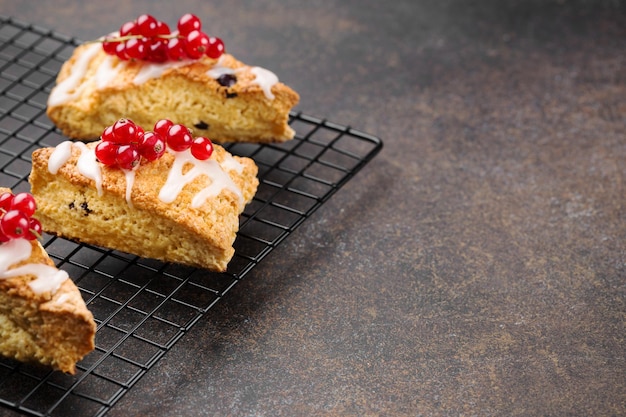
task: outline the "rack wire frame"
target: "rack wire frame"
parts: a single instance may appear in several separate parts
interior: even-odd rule
[[[182,337],[239,281],[383,149],[381,139],[350,128],[293,111],[289,122],[296,132],[296,139],[282,144],[229,144],[225,146],[231,153],[253,158],[258,166],[260,184],[257,194],[241,216],[234,256],[226,273],[216,273],[142,258],[116,251],[45,235],[43,243],[56,265],[68,272],[79,288],[97,323],[96,349],[77,365],[77,374],[69,375],[0,357],[0,405],[32,416],[104,415]],[[54,146],[65,140],[46,116],[46,101],[61,66],[80,42],[50,30],[0,16],[0,184],[16,191],[29,191],[30,155],[36,148]]]

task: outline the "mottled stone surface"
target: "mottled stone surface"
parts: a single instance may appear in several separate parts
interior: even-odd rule
[[[626,214],[625,203],[626,149],[626,3],[614,0],[446,1],[399,0],[391,2],[364,0],[305,2],[268,0],[231,2],[179,1],[87,2],[0,1],[1,13],[87,40],[116,29],[125,20],[147,11],[171,23],[186,10],[201,16],[209,32],[222,36],[229,50],[243,60],[272,69],[303,96],[298,110],[382,137],[383,152],[216,305],[108,414],[112,416],[144,415],[208,415],[275,416],[349,415],[605,416],[626,414]]]

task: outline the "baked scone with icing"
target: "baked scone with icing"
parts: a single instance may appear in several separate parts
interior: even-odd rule
[[[99,42],[78,45],[69,60],[64,63],[57,77],[57,83],[50,93],[47,105],[47,116],[69,138],[83,140],[96,140],[104,128],[124,116],[147,129],[162,117],[193,128],[195,132],[209,137],[215,142],[282,142],[293,138],[295,133],[288,123],[290,110],[299,102],[299,95],[292,89],[279,81],[274,73],[261,67],[245,65],[226,52],[216,60],[206,56],[193,60],[187,59],[157,63],[139,60],[127,61],[105,53]]]
[[[197,160],[188,149],[183,151],[168,150],[161,157],[153,161],[142,160],[134,170],[105,165],[97,160],[95,150],[100,141],[88,143],[66,141],[53,148],[43,148],[34,151],[32,156],[31,189],[38,203],[38,215],[46,232],[74,240],[131,253],[143,257],[184,264],[216,271],[225,271],[234,253],[233,245],[239,226],[239,217],[247,203],[251,201],[258,187],[257,167],[251,158],[234,156],[217,144],[208,160]]]
[[[65,271],[58,269],[37,239],[29,240],[25,238],[14,238],[0,244],[0,352],[3,356],[24,362],[38,363],[74,375],[76,363],[93,350],[96,327],[92,314],[87,308],[78,289]],[[5,188],[0,188],[0,193],[11,192]]]

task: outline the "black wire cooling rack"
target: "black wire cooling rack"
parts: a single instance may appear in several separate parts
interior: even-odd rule
[[[104,415],[225,294],[380,151],[383,143],[377,138],[352,129],[299,113],[291,113],[290,123],[297,133],[294,140],[278,145],[232,144],[226,146],[232,153],[253,158],[259,167],[260,185],[257,194],[241,216],[235,254],[226,273],[216,273],[160,262],[44,235],[44,245],[54,261],[74,279],[97,322],[96,349],[77,365],[77,374],[72,376],[0,358],[0,404],[28,415],[45,416]],[[30,172],[32,151],[40,147],[55,146],[66,139],[59,134],[45,114],[46,101],[61,66],[79,41],[48,30],[0,16],[0,185],[13,188],[16,192],[29,190],[28,177]]]

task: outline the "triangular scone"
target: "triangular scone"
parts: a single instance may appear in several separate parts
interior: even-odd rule
[[[58,269],[38,241],[19,238],[0,244],[0,353],[4,356],[24,362],[39,363],[71,374],[75,373],[75,364],[94,349],[94,341],[96,326],[91,313],[87,308],[77,287],[64,271]],[[0,188],[1,193],[9,190]]]
[[[64,63],[57,78],[57,84],[49,95],[47,115],[65,135],[74,139],[86,140],[97,139],[104,129],[122,117],[129,118],[148,131],[159,119],[168,118],[174,122],[194,128],[196,135],[208,136],[215,142],[282,142],[293,138],[295,132],[288,124],[289,112],[299,101],[298,93],[279,81],[275,74],[266,69],[246,65],[228,54],[223,54],[217,61],[205,56],[198,60],[173,61],[164,63],[152,63],[145,61],[123,61],[104,52],[100,43],[94,42],[78,46],[69,60]]]
[[[84,143],[66,141],[54,148],[44,148],[33,151],[30,180],[33,196],[37,199],[38,209],[37,214],[46,232],[83,242],[131,253],[143,257],[184,264],[216,271],[224,271],[234,252],[233,245],[239,226],[239,216],[257,191],[257,165],[249,158],[233,156],[217,144],[209,160],[200,161],[192,157],[189,150],[181,152],[168,151],[161,158],[151,162],[143,161],[133,172],[107,166],[96,161],[94,149],[98,142]]]

